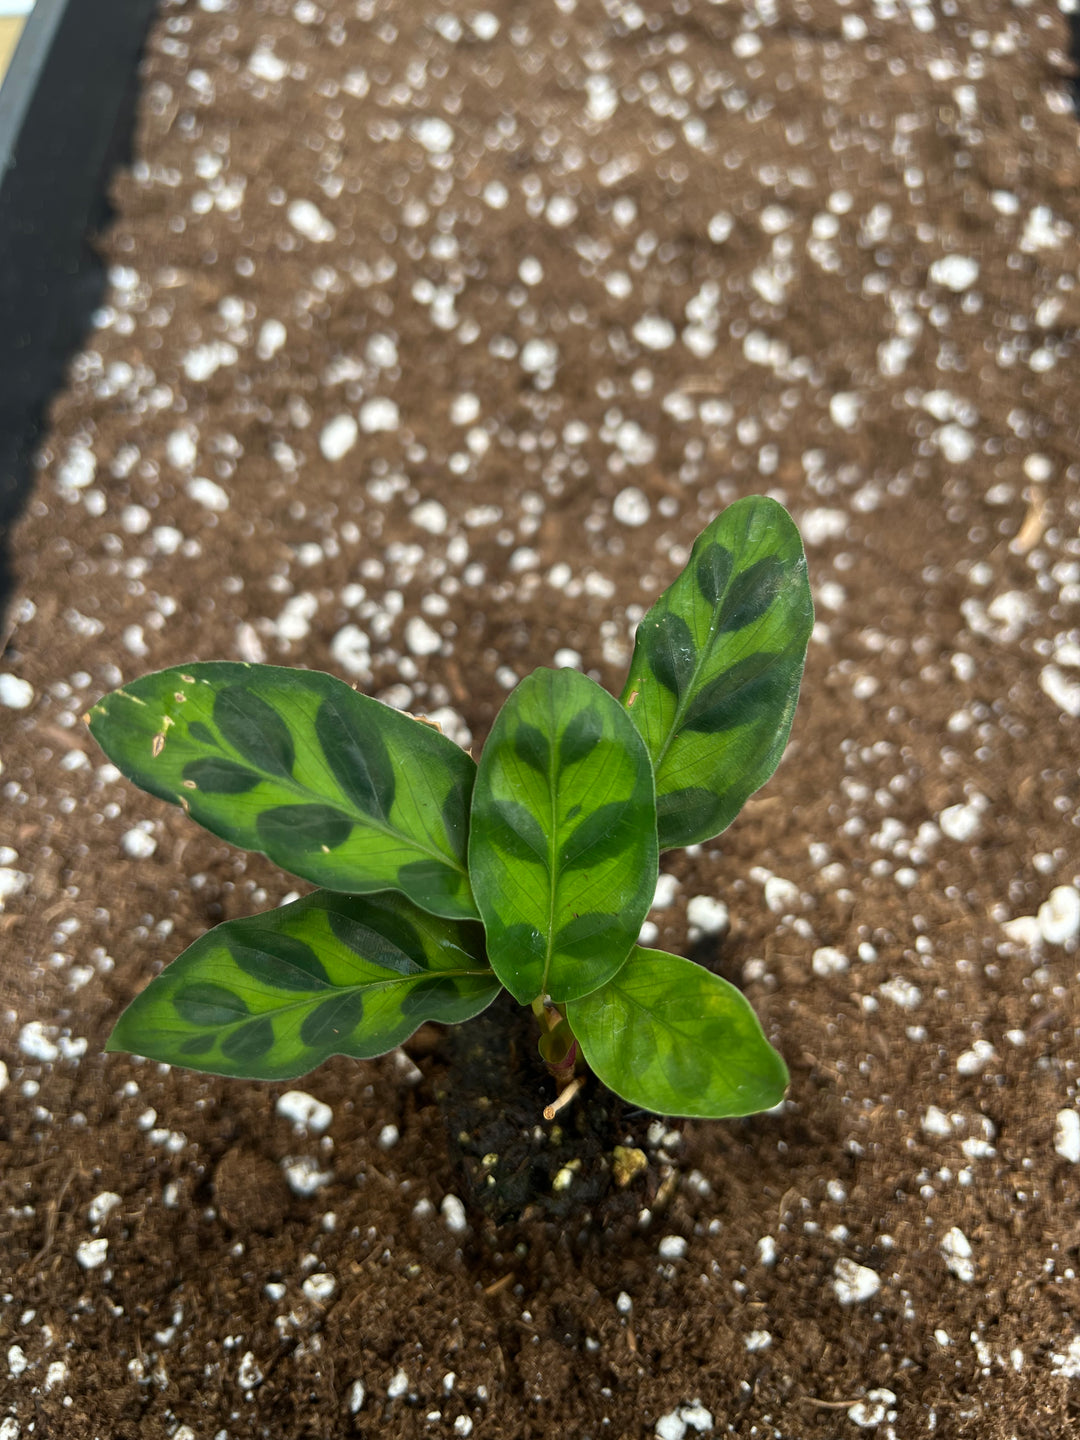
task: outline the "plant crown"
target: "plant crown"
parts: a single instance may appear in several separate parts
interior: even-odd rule
[[[571,1074],[578,1053],[605,1084],[630,1103],[666,1115],[724,1118],[772,1107],[783,1097],[788,1073],[742,993],[698,964],[635,943],[655,894],[659,849],[695,844],[719,834],[775,769],[790,733],[813,615],[802,543],[792,520],[775,500],[751,496],[728,507],[698,537],[686,568],[643,617],[620,699],[574,669],[538,669],[511,691],[477,762],[442,734],[320,672],[227,662],[198,663],[150,674],[105,696],[89,715],[90,730],[111,761],[142,789],[181,807],[211,833],[266,856],[321,889],[271,912],[222,923],[195,942],[127,1006],[107,1046],[213,1074],[272,1080],[298,1078],[335,1053],[368,1059],[400,1045],[425,1021],[461,1022],[477,1015],[504,987],[543,1021],[542,1052],[555,1074]]]

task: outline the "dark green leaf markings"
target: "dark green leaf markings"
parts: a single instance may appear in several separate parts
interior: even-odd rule
[[[768,497],[749,497],[730,506],[698,537],[688,566],[641,620],[622,701],[644,740],[655,770],[660,848],[697,843],[722,832],[748,797],[772,775],[788,739],[814,616],[802,546],[796,527],[782,507]]]
[[[334,1053],[369,1058],[395,1048],[426,1020],[461,1021],[472,1017],[489,1004],[501,986],[483,955],[483,936],[479,925],[434,917],[393,892],[361,898],[317,890],[313,895],[267,914],[226,922],[202,937],[152,981],[123,1014],[110,1039],[108,1049],[134,1051],[157,1060],[217,1074],[272,1080],[293,1079],[309,1071]]]
[[[184,952],[123,1013],[107,1046],[213,1074],[282,1081],[302,1076],[334,1053],[366,1059],[396,1047],[425,1021],[463,1022],[487,1006],[504,984],[521,1003],[563,1011],[540,1051],[562,1080],[576,1048],[603,1082],[631,1103],[661,1114],[710,1118],[745,1115],[778,1104],[788,1081],[786,1069],[741,993],[697,964],[635,944],[656,889],[658,848],[700,842],[724,830],[748,796],[771,776],[788,738],[813,617],[801,539],[786,512],[770,498],[748,498],[726,509],[698,538],[687,566],[641,621],[621,703],[577,671],[539,669],[515,688],[497,717],[479,765],[440,734],[320,673],[226,663],[192,665],[147,676],[103,698],[88,718],[92,732],[119,770],[152,794],[180,805],[213,833],[254,850],[324,888],[276,911],[219,925]]]
[[[663,952],[635,947],[622,969],[600,989],[567,1005],[566,1016],[591,1068],[606,1085],[629,1102],[663,1115],[711,1118],[746,1115],[775,1106],[783,1098],[788,1081],[787,1066],[768,1042],[747,1000],[732,985],[690,961]]]
[[[470,757],[434,729],[354,691],[341,681],[318,672],[220,662],[193,665],[148,675],[103,698],[90,714],[91,732],[119,770],[150,793],[183,806],[200,824],[231,842],[263,852],[287,870],[317,884],[352,894],[398,889],[422,907],[449,918],[476,918],[466,867],[468,816],[476,766]]]
[[[486,928],[490,961],[500,979],[522,1004],[547,993],[557,1002],[587,993],[616,972],[633,944],[653,897],[658,872],[652,770],[645,748],[628,716],[607,692],[576,671],[539,669],[514,689],[497,719],[481,758],[473,804],[469,857],[474,892]]]

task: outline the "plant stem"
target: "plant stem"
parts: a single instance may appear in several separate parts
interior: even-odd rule
[[[574,1097],[583,1086],[585,1082],[585,1077],[580,1075],[572,1079],[569,1083],[560,1093],[553,1102],[546,1107],[543,1112],[544,1119],[549,1121],[553,1120],[557,1112],[566,1106]]]

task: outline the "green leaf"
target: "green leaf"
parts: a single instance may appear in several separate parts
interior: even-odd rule
[[[88,717],[92,734],[118,768],[145,791],[182,806],[201,825],[234,844],[263,852],[283,868],[320,886],[356,894],[396,888],[430,912],[452,918],[477,918],[466,871],[468,810],[476,768],[473,759],[434,729],[354,691],[342,681],[321,672],[222,662],[195,664],[148,675],[104,697]]]
[[[693,844],[712,838],[728,826],[747,798],[773,774],[788,739],[814,616],[802,543],[794,523],[781,506],[767,497],[748,497],[727,508],[697,539],[687,567],[641,620],[622,700],[647,745],[656,776],[660,848]]]
[[[624,961],[652,902],[657,874],[656,818],[651,766],[643,744],[627,714],[605,690],[575,670],[536,670],[513,691],[498,717],[481,757],[471,816],[469,867],[478,906],[486,927],[490,962],[506,987],[523,1005],[544,994],[559,1002],[588,993],[613,975]]]
[[[775,1106],[783,1098],[789,1076],[783,1060],[769,1044],[749,1003],[736,988],[693,962],[663,952],[635,947],[619,972],[601,988],[566,1005],[566,1015],[588,1063],[604,1084],[628,1101],[661,1115],[712,1118],[746,1115]]]
[[[323,890],[272,912],[221,924],[193,944],[138,996],[122,1015],[106,1047],[209,1073],[279,1081],[304,1075],[334,1053],[367,1059],[395,1048],[427,1020],[458,1022],[471,1018],[487,1006],[502,987],[484,959],[482,927],[433,916],[391,892],[360,898]]]

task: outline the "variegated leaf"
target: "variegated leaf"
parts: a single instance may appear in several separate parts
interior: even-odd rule
[[[511,693],[498,717],[481,757],[472,807],[469,863],[475,895],[487,931],[489,960],[501,980],[522,1004],[547,993],[557,1002],[585,994],[613,975],[626,958],[653,899],[657,874],[656,820],[651,766],[643,744],[625,712],[607,692],[577,671],[539,668]]]
[[[687,845],[709,839],[726,828],[748,797],[772,775],[788,740],[814,614],[798,530],[784,509],[766,496],[738,500],[711,523],[695,543],[688,565],[641,620],[622,701],[645,741],[655,773],[660,848]]]
[[[466,867],[468,812],[476,767],[472,759],[438,731],[353,690],[342,681],[321,672],[223,662],[193,664],[145,676],[104,697],[90,712],[90,731],[113,763],[142,789],[181,806],[203,826],[232,843],[264,853],[283,868],[318,885],[356,895],[395,888],[432,913],[456,918],[476,918]]]
[[[633,1104],[665,1116],[716,1118],[746,1115],[776,1106],[784,1096],[789,1074],[782,1059],[767,1041],[758,1020],[744,996],[727,982],[690,961],[664,952],[636,947],[616,975],[601,988],[566,1005],[566,1015],[590,1067],[609,1088]]]
[[[108,1043],[108,1050],[134,1051],[160,1061],[215,1074],[270,1080],[298,1078],[335,1053],[366,1059],[394,1049],[428,1019],[456,1023],[470,1018],[486,1007],[502,987],[485,961],[481,926],[433,916],[395,893],[356,897],[319,890],[312,895],[271,912],[221,924],[197,941],[152,981],[123,1014]]]

